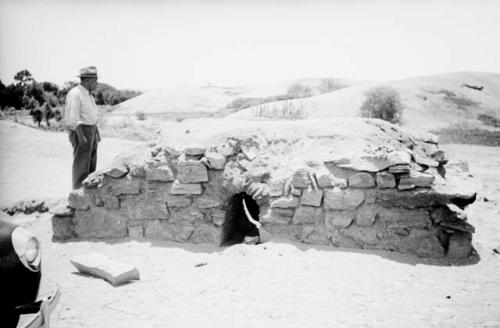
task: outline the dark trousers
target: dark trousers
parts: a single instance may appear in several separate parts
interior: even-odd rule
[[[74,189],[78,189],[82,186],[82,182],[86,179],[89,174],[95,171],[97,162],[97,147],[100,140],[99,133],[96,125],[80,125],[87,142],[83,143],[78,137],[77,133],[75,131],[71,131],[69,138],[73,148],[72,184]]]

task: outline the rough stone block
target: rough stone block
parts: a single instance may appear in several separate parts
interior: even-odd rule
[[[470,233],[455,233],[450,236],[449,241],[448,247],[447,256],[453,258],[465,258],[469,256],[472,252],[471,237]]]
[[[271,211],[276,214],[281,216],[290,217],[290,218],[293,217],[294,213],[294,210],[292,209],[274,208],[271,208]]]
[[[379,207],[377,210],[378,217],[378,221],[384,224],[389,228],[429,228],[432,224],[429,217],[429,212],[424,209],[419,209],[411,210],[403,208],[389,208]]]
[[[378,231],[372,227],[361,227],[354,225],[352,225],[341,231],[343,235],[350,238],[355,241],[359,245],[360,245],[364,248],[373,248],[374,245],[380,244],[379,231]],[[367,245],[371,245],[373,247],[367,247]]]
[[[229,162],[225,167],[223,173],[223,180],[222,184],[225,189],[230,193],[236,193],[240,192],[245,189],[247,185],[248,181],[247,181],[245,172],[239,167],[237,163],[233,162]]]
[[[402,176],[399,183],[398,188],[399,190],[410,189],[416,187],[430,187],[433,183],[435,179],[436,178],[432,175],[425,173],[413,171],[407,176]]]
[[[323,195],[323,191],[321,190],[316,190],[309,188],[308,190],[304,190],[304,191],[301,198],[301,205],[312,206],[317,207],[321,206]]]
[[[291,184],[294,188],[305,189],[309,187],[310,185],[309,174],[307,170],[303,169],[302,169],[295,172],[291,180]]]
[[[449,204],[450,203],[455,203],[461,207],[471,203],[475,200],[476,194],[467,192],[448,190],[445,189],[437,190],[429,188],[419,189],[405,191],[399,191],[395,189],[378,190],[376,198],[377,203],[386,207],[397,207],[414,208]]]
[[[222,232],[222,228],[220,226],[216,226],[211,224],[201,224],[196,227],[193,232],[189,240],[192,242],[197,243],[215,244],[216,245],[220,244]]]
[[[355,174],[354,174],[349,177],[349,187],[360,188],[371,188],[375,186],[375,182],[371,174],[366,172],[359,172]]]
[[[120,213],[124,216],[132,220],[141,220],[164,219],[168,219],[169,213],[166,202],[157,200],[150,194],[142,194],[140,195],[127,197],[125,201],[121,205]]]
[[[331,229],[332,228],[339,228],[337,227],[345,228],[349,227],[353,221],[355,217],[356,213],[355,211],[325,211],[325,218],[326,226]]]
[[[162,198],[166,203],[168,208],[177,207],[187,207],[187,206],[191,205],[192,201],[190,197],[188,196],[173,195],[169,193],[165,193],[163,198]]]
[[[82,183],[82,184],[84,188],[93,188],[98,186],[102,183],[104,175],[102,175],[98,172],[91,172],[87,177]]]
[[[460,231],[469,233],[473,233],[475,232],[475,228],[473,226],[466,222],[462,220],[458,219],[454,219],[452,220],[440,221],[439,225],[445,228],[454,230],[455,231]]]
[[[132,238],[143,238],[144,234],[144,230],[142,226],[140,225],[136,225],[138,226],[132,226],[128,227],[128,236]]]
[[[416,254],[421,257],[440,257],[444,256],[444,249],[439,241],[437,237],[437,232],[429,229],[413,228],[408,236],[400,236],[397,245],[397,249],[403,253]]]
[[[170,192],[171,194],[180,195],[199,195],[203,193],[202,185],[198,183],[183,183],[178,180],[175,180],[171,187],[171,191]]]
[[[200,161],[188,160],[177,160],[178,176],[178,180],[183,183],[193,183],[204,182],[208,181],[208,175],[206,166]]]
[[[348,236],[343,235],[341,231],[345,229],[340,228],[336,228],[328,232],[328,237],[331,244],[336,247],[351,248],[361,248],[361,245]]]
[[[356,225],[360,226],[369,227],[373,225],[377,216],[377,207],[375,206],[370,206],[362,205],[357,211],[355,221]]]
[[[324,198],[324,205],[326,209],[341,209],[339,210],[348,209],[354,209],[358,207],[362,203],[364,199],[364,195],[363,191],[354,189],[355,190],[344,189],[346,190],[340,190],[336,188],[326,190]]]
[[[105,205],[104,202],[102,195],[101,190],[100,190],[96,188],[91,188],[93,189],[86,189],[86,192],[89,196],[93,205],[97,207],[102,207]],[[117,196],[112,196],[111,192],[111,188],[109,192],[110,193],[103,193],[107,196],[111,197],[115,197]]]
[[[121,212],[125,213],[126,216],[132,219],[146,220],[157,219],[168,219],[170,215],[170,209],[188,206],[191,204],[191,198],[187,196],[172,195],[169,191],[171,187],[170,185],[162,182],[153,182],[149,181],[146,186],[146,189],[144,193],[136,196],[128,196],[121,204]]]
[[[278,197],[283,195],[283,189],[284,183],[280,181],[272,181],[268,183],[269,187],[269,196],[272,197]]]
[[[299,239],[301,231],[301,227],[298,225],[289,225],[279,224],[267,223],[263,223],[263,228],[270,234],[273,241],[294,241]]]
[[[429,258],[433,257],[436,258],[443,257],[445,252],[443,247],[437,238],[425,238],[420,241],[420,244],[416,252],[416,255],[423,258]]]
[[[126,175],[129,171],[127,167],[122,163],[115,163],[114,165],[102,171],[103,174],[112,178],[120,178]]]
[[[101,197],[101,198],[104,208],[109,209],[119,209],[120,207],[120,201],[118,197],[110,195],[111,194],[106,194]]]
[[[320,171],[315,174],[318,184],[319,188],[325,188],[336,187],[344,189],[347,188],[347,180],[345,179],[336,177],[332,174],[325,168],[325,169]]]
[[[154,220],[147,223],[145,231],[145,237],[153,239],[160,239],[170,241],[183,242],[187,241],[194,231],[194,227],[188,224],[167,223],[163,221]]]
[[[53,240],[64,240],[76,237],[74,229],[73,218],[69,216],[59,216],[53,215],[52,220]]]
[[[415,185],[404,183],[400,183],[398,186],[398,190],[408,190],[415,189],[416,187]]]
[[[365,204],[367,204],[371,205],[376,203],[376,199],[377,191],[374,189],[370,189],[365,191],[365,201],[364,199]]]
[[[293,210],[289,209],[275,208],[270,208],[266,211],[262,211],[259,217],[259,222],[263,223],[282,224],[290,224],[292,220],[293,212],[294,214]]]
[[[82,188],[71,191],[68,198],[68,203],[70,207],[75,209],[84,211],[90,208],[90,200],[88,196],[84,192],[84,190],[85,189]]]
[[[350,158],[346,158],[340,155],[338,159],[332,159],[331,161],[340,167],[350,169],[356,171],[378,172],[392,166],[404,164],[409,164],[411,160],[410,154],[405,151],[394,151],[380,150],[372,154],[365,154],[361,156],[357,156]]]
[[[211,222],[216,225],[218,226],[222,226],[225,221],[225,211],[218,209],[210,209],[206,211],[203,211],[205,218],[205,220]]]
[[[293,217],[293,224],[310,223],[323,223],[324,216],[324,212],[321,208],[306,206],[301,206],[297,208]]]
[[[174,175],[172,171],[168,165],[164,165],[162,166],[154,167],[150,167],[146,168],[145,172],[145,176],[146,180],[153,181],[159,181],[168,182],[173,181],[175,180]]]
[[[297,207],[299,202],[299,198],[294,196],[289,196],[287,197],[281,197],[276,199],[271,202],[271,207],[276,208],[293,208]]]
[[[407,174],[410,172],[411,166],[408,164],[403,164],[401,165],[397,165],[389,167],[388,172],[394,174]]]
[[[212,208],[217,207],[222,205],[222,201],[218,195],[210,194],[206,193],[201,196],[196,198],[195,201],[196,206],[201,209]]]
[[[323,230],[323,229],[316,227],[318,226],[306,224],[302,226],[302,230],[300,234],[300,241],[307,244],[324,245],[330,245],[330,241],[327,234]]]
[[[68,206],[70,205],[66,202],[61,202],[54,207],[50,209],[50,211],[54,216],[61,217],[72,217],[74,212],[74,209]]]
[[[75,235],[81,238],[112,238],[127,237],[127,218],[122,216],[119,212],[107,210],[101,207],[98,207],[85,211],[76,210],[73,219]]]
[[[204,217],[202,213],[197,207],[193,206],[185,208],[176,208],[170,209],[169,217],[168,222],[173,223],[178,223],[189,222],[189,223],[197,221],[203,221]]]
[[[103,181],[103,189],[110,192],[115,196],[124,195],[135,195],[140,193],[141,187],[141,183],[140,179],[134,178],[127,175],[123,178],[119,179],[110,178],[106,176]]]
[[[415,162],[426,167],[435,167],[439,166],[439,163],[433,159],[428,157],[424,155],[421,155],[417,153],[415,153],[413,157],[414,157]]]
[[[183,150],[186,155],[197,156],[205,154],[206,150],[206,147],[196,146],[189,146],[191,147],[187,147]]]
[[[139,271],[134,267],[128,264],[112,260],[106,255],[99,253],[89,253],[72,258],[70,261],[81,273],[88,274],[101,278],[109,282],[114,286],[121,285],[130,281],[131,280],[139,280],[140,276]]]
[[[226,157],[221,154],[214,152],[209,152],[205,153],[205,158],[206,158],[210,168],[214,170],[220,170],[224,169],[226,162]]]
[[[394,175],[388,172],[384,171],[382,172],[378,172],[376,176],[376,182],[378,187],[382,189],[387,188],[395,188],[396,186],[396,181]]]
[[[135,164],[131,164],[129,170],[130,168],[130,172],[129,174],[134,177],[143,178],[146,176],[146,169],[141,165],[143,164],[137,164],[133,163]]]

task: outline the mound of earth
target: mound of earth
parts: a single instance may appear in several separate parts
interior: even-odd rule
[[[439,150],[435,136],[426,135],[415,137],[384,121],[367,119],[345,119],[275,122],[220,120],[195,120],[175,125],[160,133],[155,141],[146,146],[142,146],[121,157],[108,169],[92,174],[84,183],[84,188],[72,192],[69,197],[70,211],[57,212],[53,219],[54,238],[117,238],[126,236],[224,245],[268,238],[341,247],[379,249],[415,254],[422,257],[440,257],[467,258],[472,252],[471,240],[474,230],[461,210],[475,200],[476,194],[455,179],[445,176],[446,159],[443,152]]]

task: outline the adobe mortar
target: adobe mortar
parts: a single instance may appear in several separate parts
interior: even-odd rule
[[[255,201],[259,220],[274,239],[349,248],[380,249],[415,254],[421,257],[443,257],[464,258],[470,255],[473,227],[467,223],[463,208],[475,200],[476,193],[465,189],[460,180],[444,176],[446,159],[433,136],[413,137],[396,126],[380,120],[358,119],[299,121],[242,121],[205,119],[173,124],[159,134],[156,140],[120,156],[112,166],[88,177],[82,189],[73,191],[69,196],[70,212],[54,214],[53,222],[54,239],[83,238],[117,238],[124,237],[160,239],[182,242],[219,244],[227,238],[229,224],[243,195]]]

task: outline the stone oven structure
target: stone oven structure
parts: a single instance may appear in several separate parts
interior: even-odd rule
[[[443,257],[464,258],[470,256],[473,227],[467,223],[463,208],[475,200],[476,194],[465,189],[458,180],[445,175],[446,156],[439,150],[435,136],[416,137],[385,121],[366,119],[306,121],[259,121],[199,120],[174,124],[159,133],[154,141],[119,156],[112,166],[88,177],[82,189],[73,191],[69,196],[70,211],[55,214],[53,218],[54,239],[83,238],[115,238],[124,237],[161,239],[171,241],[228,245],[244,241],[246,237],[259,236],[259,230],[245,218],[243,198],[250,213],[275,240],[353,248],[376,249],[415,254],[421,257]]]

